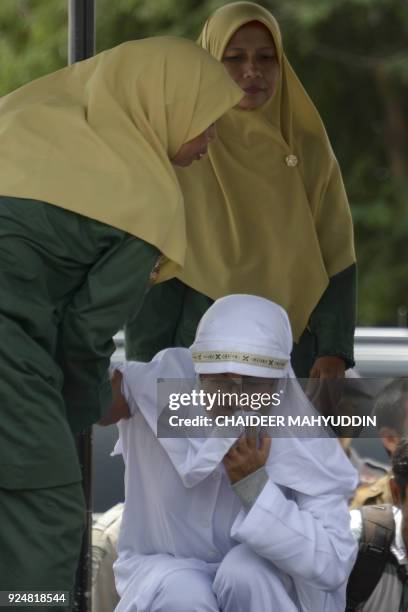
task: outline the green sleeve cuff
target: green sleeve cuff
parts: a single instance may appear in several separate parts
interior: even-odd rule
[[[110,382],[108,378],[107,380],[98,385],[87,384],[81,385],[76,381],[71,385],[69,384],[64,387],[64,398],[67,409],[67,416],[71,429],[74,433],[78,433],[101,419],[112,405],[112,392]]]
[[[317,353],[316,357],[329,356],[341,357],[345,362],[346,368],[355,366],[354,355],[354,336],[356,320],[357,272],[355,263],[341,272],[330,278],[328,286],[322,297],[311,316],[309,324],[310,330],[315,336],[317,340]]]

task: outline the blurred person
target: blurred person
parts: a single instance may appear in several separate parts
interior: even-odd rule
[[[389,481],[392,496],[393,506],[387,505],[374,506],[351,510],[351,526],[356,539],[360,541],[360,551],[348,585],[348,599],[347,612],[406,612],[408,608],[408,448],[408,437],[402,437],[392,452],[392,475]]]
[[[300,381],[303,386],[308,397],[317,411],[326,417],[364,417],[373,415],[376,398],[388,382],[383,379],[363,379],[354,367],[346,371],[344,379],[309,379]],[[359,487],[364,489],[368,486],[372,485],[387,474],[389,469],[388,465],[368,457],[362,457],[352,445],[353,439],[358,438],[365,426],[358,424],[340,424],[332,428],[348,458],[359,474]]]
[[[373,414],[377,417],[376,426],[383,445],[388,455],[391,459],[402,436],[408,432],[408,378],[397,378],[385,387],[376,400]],[[356,508],[365,505],[391,503],[391,492],[389,487],[391,472],[387,470],[387,473],[380,476],[375,482],[363,485],[358,488],[351,507]]]
[[[408,378],[402,377],[392,381],[377,398],[374,410],[374,414],[377,420],[377,427],[385,449],[391,459],[402,436],[406,434],[408,430]]]
[[[279,27],[275,19],[267,9],[251,2],[235,2],[215,10],[204,25],[198,42],[226,67],[231,76],[246,91],[242,102],[218,121],[218,140],[210,145],[208,157],[201,165],[177,172],[188,205],[186,217],[189,234],[185,268],[179,269],[166,263],[161,269],[158,280],[175,279],[156,285],[146,297],[143,309],[126,325],[126,349],[128,359],[148,361],[161,349],[171,346],[188,346],[192,343],[198,322],[214,298],[233,293],[250,293],[266,297],[281,305],[288,313],[295,341],[291,362],[298,377],[342,377],[346,368],[353,366],[356,290],[356,269],[351,215],[339,167],[319,114],[285,56]]]
[[[113,565],[117,557],[116,547],[122,518],[123,508],[123,503],[118,503],[100,516],[93,525],[92,530],[92,610],[95,612],[113,612],[119,600],[115,585],[113,569]]]
[[[343,612],[345,604],[345,584],[355,558],[355,545],[349,529],[348,499],[356,484],[356,474],[334,438],[262,438],[258,446],[256,438],[163,438],[157,436],[157,424],[166,400],[158,394],[157,381],[164,379],[180,380],[183,388],[199,376],[200,388],[207,388],[209,378],[219,385],[238,378],[245,385],[248,378],[273,387],[288,381],[282,408],[302,415],[310,405],[295,378],[290,363],[292,340],[289,319],[281,307],[265,299],[247,295],[232,295],[217,300],[202,317],[194,343],[190,349],[174,348],[161,351],[150,363],[128,362],[120,366],[122,397],[118,394],[119,412],[123,414],[125,400],[131,417],[119,421],[120,438],[115,451],[122,454],[125,462],[125,501],[118,546],[118,559],[115,564],[116,586],[121,597],[116,612],[189,612],[193,611],[255,612],[272,609],[288,612]]]
[[[362,457],[357,450],[352,446],[353,438],[338,438],[346,454],[354,468],[356,469],[359,475],[359,489],[357,490],[357,494],[361,487],[365,489],[374,485],[381,479],[386,476],[389,470],[388,466],[384,463],[375,460],[370,457]]]
[[[340,414],[350,416],[371,416],[374,411],[375,401],[382,389],[386,386],[387,382],[382,379],[362,379],[356,368],[347,370],[344,381],[323,381],[329,388],[334,388],[332,394],[323,394],[323,400],[330,400],[321,402],[323,414]],[[354,439],[359,437],[362,427],[358,426],[351,426],[343,428],[339,428],[336,432],[339,437],[339,441],[350,461],[359,474],[359,488],[364,488],[372,485],[388,473],[389,468],[387,464],[369,457],[362,457],[352,443]],[[336,395],[339,399],[338,406],[333,407],[331,400],[336,399]],[[336,386],[340,386],[339,392],[336,394]]]
[[[184,205],[173,164],[186,165],[202,156],[214,134],[214,122],[241,99],[242,92],[219,63],[191,41],[168,37],[129,42],[27,84],[0,100],[0,327],[1,333],[0,356],[0,591],[71,591],[80,549],[85,515],[80,469],[73,434],[101,418],[113,401],[107,368],[114,348],[112,337],[141,304],[162,255],[183,266],[186,243]],[[67,600],[60,599],[56,609],[67,610]]]

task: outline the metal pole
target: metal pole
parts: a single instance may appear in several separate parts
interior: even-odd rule
[[[78,435],[77,442],[78,455],[81,466],[86,507],[86,527],[83,539],[76,579],[73,608],[74,612],[91,612],[92,574],[92,557],[91,553],[92,537],[92,430],[89,429]],[[68,0],[68,25],[69,29],[68,46],[68,58],[69,64],[86,59],[94,55],[95,51],[95,0]]]
[[[73,612],[91,612],[92,602],[92,555],[91,551],[92,543],[92,509],[93,505],[92,494],[92,429],[90,428],[78,434],[76,441],[78,456],[81,467],[83,488],[86,506],[86,522],[75,580],[75,588],[73,606]]]
[[[93,56],[95,52],[95,0],[68,0],[69,39],[68,46],[68,56],[70,64]]]

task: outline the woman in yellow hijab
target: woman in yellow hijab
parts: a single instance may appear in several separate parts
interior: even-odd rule
[[[109,360],[114,348],[112,337],[141,303],[149,286],[150,276],[161,253],[182,267],[186,248],[184,203],[173,164],[186,165],[203,154],[214,134],[213,122],[242,99],[243,93],[220,64],[193,42],[168,37],[130,42],[37,80],[4,97],[0,102],[0,424],[0,591],[69,591],[72,587],[85,518],[79,464],[70,428],[79,431],[102,417],[111,404],[112,396],[108,373]],[[67,597],[52,601],[58,610],[67,610]]]
[[[339,168],[320,117],[285,56],[278,24],[269,11],[254,3],[238,2],[221,7],[207,20],[199,39],[200,44],[225,65],[230,74],[246,93],[239,106],[226,114],[217,124],[218,139],[210,146],[208,158],[201,164],[178,172],[187,206],[188,247],[184,269],[164,265],[158,280],[164,280],[174,275],[177,279],[157,286],[148,294],[143,311],[127,327],[128,357],[149,360],[156,351],[169,345],[188,345],[192,342],[197,323],[212,300],[229,293],[251,293],[265,297],[282,305],[288,312],[295,340],[292,360],[297,375],[318,377],[343,376],[345,367],[353,366],[353,342],[355,322],[355,288],[356,274],[351,215]]]

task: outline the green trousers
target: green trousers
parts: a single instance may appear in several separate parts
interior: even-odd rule
[[[75,575],[85,522],[85,508],[81,483],[77,483],[57,487],[22,490],[14,490],[0,489],[0,591],[70,591],[71,605],[51,607],[42,606],[30,607],[23,606],[18,608],[47,612],[51,610],[68,612],[71,608]],[[9,606],[0,610],[14,610],[17,608]]]
[[[98,421],[111,406],[112,396],[108,370],[111,356],[115,348],[113,336],[140,306],[149,287],[150,274],[159,255],[156,248],[120,230],[42,202],[2,197],[0,203],[0,488],[21,490],[49,488],[79,482],[81,477],[72,431],[76,433]]]
[[[111,405],[112,397],[108,369],[111,355],[115,348],[112,337],[140,306],[149,287],[151,273],[160,254],[155,247],[122,231],[43,202],[0,196],[0,590],[72,590],[81,544],[85,515],[79,463],[72,433],[81,431],[101,418]]]

